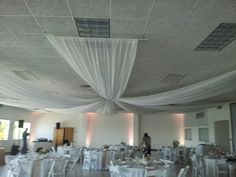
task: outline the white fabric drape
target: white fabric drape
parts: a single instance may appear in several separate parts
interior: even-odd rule
[[[36,108],[53,111],[60,112],[77,112],[95,110],[101,107],[101,103],[100,98],[93,98],[89,99],[81,98],[74,99],[66,97],[58,96],[54,96],[50,95],[45,92],[34,86],[24,82],[13,75],[11,75],[3,69],[1,69],[0,74],[0,93],[5,97],[0,97],[0,103],[6,105],[32,109]]]
[[[59,52],[68,63],[81,78],[89,84],[94,91],[104,99],[103,106],[97,111],[102,112],[106,112],[110,113],[114,108],[114,101],[121,97],[125,89],[135,60],[138,40],[132,39],[88,39],[84,38],[62,37],[48,36],[49,40]]]
[[[78,97],[74,98],[57,95],[51,95],[9,73],[4,71],[4,67],[0,71],[0,103],[13,106],[32,109],[37,108],[43,110],[65,113],[84,112],[93,112],[112,113],[117,106],[127,111],[142,112],[147,108],[151,111],[155,110],[162,111],[170,110],[177,111],[191,110],[195,108],[200,108],[202,105],[187,104],[222,94],[236,89],[236,70],[224,74],[208,80],[171,91],[146,96],[134,97],[122,97],[128,82],[133,65],[135,60],[138,40],[122,39],[96,39],[69,37],[64,37],[48,36],[49,40],[62,56],[69,65],[83,80],[87,82],[98,95],[90,98],[82,98]]]
[[[178,104],[184,104],[189,103],[200,100],[219,95],[230,91],[236,88],[236,75],[236,70],[229,72],[214,78],[195,84],[185,87],[171,91],[166,92],[158,94],[154,94],[152,95],[139,97],[129,98],[123,98],[119,99],[119,101],[133,105],[147,107],[152,108],[165,105]]]

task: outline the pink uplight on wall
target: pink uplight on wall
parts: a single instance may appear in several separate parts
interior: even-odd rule
[[[184,118],[185,114],[175,114],[175,116],[178,121],[179,122],[183,124],[179,127],[181,127],[179,130],[178,136],[178,140],[180,143],[180,145],[184,145],[185,144],[184,135]]]
[[[86,118],[87,116],[87,122],[86,137],[86,147],[90,147],[91,145],[91,144],[92,138],[91,140],[92,134],[92,121],[94,120],[92,120],[96,115],[96,113],[94,113],[90,112],[92,113],[88,112]]]
[[[134,143],[134,114],[132,113],[127,113],[128,122],[129,126],[128,133],[128,144],[132,146]]]

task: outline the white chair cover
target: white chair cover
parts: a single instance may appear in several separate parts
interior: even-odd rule
[[[108,167],[110,174],[111,177],[123,177],[122,174],[121,174],[119,169],[118,166],[111,166],[109,165]]]
[[[7,177],[20,177],[20,170],[19,161],[15,159],[16,160],[10,160],[9,163],[9,168],[7,173]]]
[[[65,177],[66,175],[66,169],[68,162],[68,160],[64,159],[54,159],[50,168],[48,175],[48,177],[59,177],[57,176]]]
[[[91,161],[92,157],[91,156],[91,152],[89,151],[84,151],[83,168],[82,166],[83,171],[84,170],[90,170],[91,166]]]

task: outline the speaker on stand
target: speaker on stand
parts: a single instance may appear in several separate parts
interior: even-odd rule
[[[18,128],[23,128],[24,124],[24,120],[18,120]]]
[[[60,129],[60,122],[57,122],[56,125],[56,129]]]

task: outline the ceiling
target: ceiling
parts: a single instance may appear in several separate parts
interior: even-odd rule
[[[112,38],[133,38],[144,39],[139,42],[136,59],[124,96],[140,96],[163,92],[179,88],[206,80],[230,71],[236,69],[236,39],[220,51],[199,51],[193,50],[221,23],[236,23],[236,0],[230,0],[119,0],[5,0],[0,0],[0,66],[12,73],[14,71],[29,71],[37,76],[37,80],[24,81],[36,86],[51,94],[68,96],[73,97],[95,95],[96,93],[90,89],[84,88],[80,86],[86,84],[70,67],[53,47],[46,37],[47,34],[61,36],[79,36],[74,21],[74,17],[93,18],[110,18],[110,34]],[[236,100],[236,89],[235,91],[193,103],[206,107]],[[162,80],[169,74],[183,74],[187,76],[177,83],[164,83]]]

